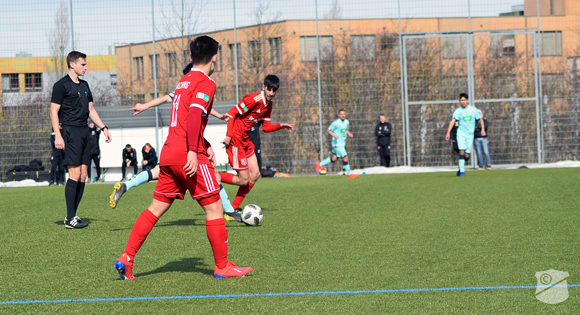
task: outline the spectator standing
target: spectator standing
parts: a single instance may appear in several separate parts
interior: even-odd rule
[[[136,151],[130,144],[127,144],[125,148],[122,152],[123,159],[122,168],[122,180],[120,181],[125,181],[127,180],[126,175],[126,168],[130,166],[133,166],[134,171],[134,175],[136,175],[138,171],[138,167]]]
[[[89,125],[90,134],[89,141],[89,145],[91,148],[91,159],[95,166],[96,171],[97,175],[93,180],[93,182],[102,182],[101,176],[100,159],[100,153],[99,140],[101,129],[96,126],[92,121]],[[91,180],[91,165],[89,164],[87,168],[87,178],[86,182],[89,183]]]
[[[375,131],[375,136],[377,136],[377,144],[380,157],[381,161],[381,166],[390,167],[390,155],[391,133],[392,129],[391,128],[391,123],[386,121],[386,118],[384,114],[379,115],[379,122],[376,126]]]
[[[491,168],[491,161],[489,152],[487,139],[488,129],[488,123],[487,119],[483,118],[483,114],[479,109],[479,115],[483,121],[484,129],[485,133],[482,133],[481,123],[477,120],[474,134],[479,166],[479,168],[484,168],[486,169]],[[483,163],[482,153],[484,153],[486,160],[486,164]]]
[[[157,165],[158,161],[158,158],[155,150],[151,145],[150,143],[146,143],[143,147],[142,150],[143,162],[143,166],[142,171],[154,169],[153,168]]]
[[[65,171],[63,161],[63,150],[55,148],[55,134],[54,131],[51,135],[51,144],[52,148],[51,157],[51,179],[48,186],[59,185],[64,185],[64,177]],[[58,166],[58,171],[56,170]]]

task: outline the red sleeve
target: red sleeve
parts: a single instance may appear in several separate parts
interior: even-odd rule
[[[189,111],[187,125],[187,135],[188,151],[192,151],[197,152],[200,136],[202,116],[203,112],[201,108],[197,107],[191,107]]]
[[[272,125],[270,122],[270,117],[272,109],[272,106],[270,106],[265,114],[263,119],[262,130],[265,132],[271,132],[276,131],[281,129],[281,128],[280,124],[278,124]]]
[[[228,113],[231,117],[228,121],[227,126],[227,130],[226,135],[227,137],[231,137],[233,136],[234,122],[238,114],[239,114],[236,108],[237,107],[232,107]]]

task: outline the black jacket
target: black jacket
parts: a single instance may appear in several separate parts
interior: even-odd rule
[[[484,136],[481,135],[481,125],[480,120],[476,120],[475,124],[474,138],[485,138],[487,137],[488,129],[488,124],[487,119],[483,119],[486,135]]]
[[[391,131],[392,131],[390,122],[380,123],[380,122],[376,125],[375,130],[375,136],[377,136],[377,145],[382,146],[389,146],[391,142]]]
[[[145,150],[145,145],[142,150],[142,152],[143,160],[147,160],[148,162],[147,166],[149,166],[153,167],[157,165],[158,161],[158,158],[155,150],[152,146],[148,154]]]
[[[96,127],[92,127],[94,128],[90,128],[90,132],[89,145],[91,149],[91,155],[100,155],[99,139],[101,131],[101,130]]]
[[[255,146],[260,147],[261,142],[260,135],[260,129],[262,125],[262,121],[260,120],[259,122],[250,129],[249,136],[250,140]]]
[[[123,163],[126,163],[126,159],[128,159],[132,162],[130,163],[133,164],[136,162],[137,155],[136,157],[136,150],[133,148],[132,147],[130,152],[127,152],[126,148],[123,148]]]

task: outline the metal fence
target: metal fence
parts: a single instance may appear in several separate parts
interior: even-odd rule
[[[272,122],[297,123],[295,132],[280,131],[262,135],[263,163],[291,173],[313,173],[314,161],[329,156],[330,138],[325,131],[341,108],[345,109],[355,137],[346,142],[352,168],[372,167],[379,164],[374,128],[381,113],[392,123],[391,164],[419,166],[455,165],[456,159],[444,137],[454,108],[458,107],[458,93],[469,93],[472,104],[482,110],[490,125],[488,140],[493,164],[542,163],[579,158],[580,83],[580,59],[578,55],[580,8],[579,0],[378,1],[329,0],[284,2],[271,0],[191,1],[180,0],[124,1],[23,0],[17,3],[3,3],[0,18],[0,71],[2,75],[2,93],[0,99],[0,179],[6,180],[5,171],[36,158],[50,166],[50,128],[49,111],[52,85],[67,72],[63,56],[73,49],[87,53],[89,70],[85,76],[92,89],[96,107],[127,105],[147,101],[172,91],[181,76],[181,70],[188,62],[188,43],[197,35],[208,34],[220,42],[217,69],[213,76],[217,84],[216,102],[237,102],[245,94],[259,91],[265,75],[272,73],[280,77],[283,83],[275,100]],[[333,165],[329,171],[338,171],[341,165]]]

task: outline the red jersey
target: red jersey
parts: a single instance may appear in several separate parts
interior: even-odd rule
[[[262,92],[245,95],[238,104],[229,111],[229,114],[235,118],[228,120],[227,132],[227,136],[235,139],[241,142],[245,142],[249,141],[249,130],[261,120],[263,120],[262,129],[266,132],[276,131],[280,129],[280,125],[270,125],[270,117],[272,110],[272,101],[265,103],[265,98]]]
[[[201,70],[193,68],[189,73],[182,77],[175,90],[172,106],[171,117],[169,128],[169,133],[160,156],[160,166],[179,165],[185,165],[187,162],[187,152],[190,150],[195,151],[199,154],[207,155],[206,145],[210,145],[204,138],[204,131],[208,121],[208,117],[212,109],[214,96],[216,88],[215,82]]]

